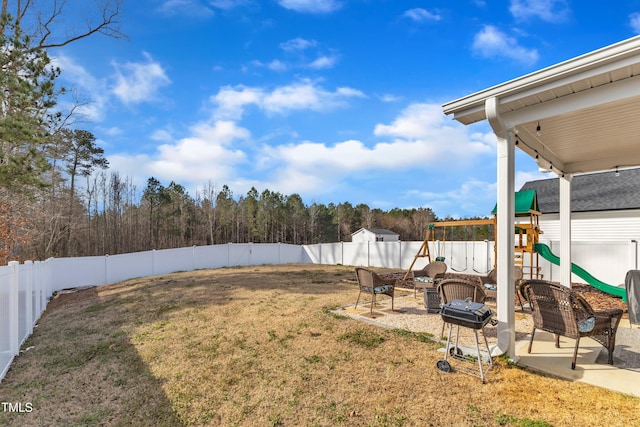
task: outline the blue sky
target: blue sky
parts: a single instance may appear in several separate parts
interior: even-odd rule
[[[639,34],[640,30],[640,1],[618,1],[601,8],[598,2],[559,0],[461,1],[377,0],[129,0],[123,8],[121,29],[129,40],[117,40],[96,36],[51,52],[63,70],[63,83],[86,101],[78,127],[92,131],[110,163],[110,170],[134,182],[141,193],[151,175],[167,186],[172,180],[186,187],[192,197],[209,183],[218,188],[228,184],[235,196],[244,195],[251,188],[301,195],[305,203],[364,203],[380,209],[430,207],[439,216],[463,217],[489,214],[496,199],[496,140],[486,123],[465,127],[443,115],[441,104]],[[525,154],[518,153],[516,164],[516,189],[528,180],[545,177]]]

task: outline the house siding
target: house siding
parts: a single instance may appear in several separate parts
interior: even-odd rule
[[[585,212],[576,212],[572,213],[571,231],[572,235],[571,239],[575,242],[579,241],[588,242],[603,242],[640,240],[640,209],[635,210],[613,211]],[[540,237],[541,240],[552,241],[560,240],[560,227],[559,214],[542,214],[539,219],[540,227],[543,233]]]

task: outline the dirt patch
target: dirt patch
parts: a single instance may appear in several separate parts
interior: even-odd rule
[[[340,266],[286,265],[215,269],[143,278],[64,295],[51,302],[31,337],[0,386],[1,401],[31,403],[33,410],[27,413],[0,412],[0,424],[28,426],[57,425],[205,425],[274,426],[297,425],[402,426],[632,425],[640,423],[640,399],[590,386],[546,377],[510,365],[500,358],[484,386],[473,376],[444,374],[436,369],[440,346],[423,335],[410,333],[405,329],[385,329],[335,314],[330,310],[354,303],[357,296],[353,268]]]

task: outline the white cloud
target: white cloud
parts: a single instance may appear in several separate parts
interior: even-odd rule
[[[640,34],[640,13],[636,12],[629,15],[630,25],[634,33],[639,34]]]
[[[285,63],[279,60],[272,60],[267,66],[270,70],[280,72],[285,71],[289,68],[288,67]]]
[[[128,62],[123,64],[113,63],[115,70],[115,77],[116,82],[112,90],[115,96],[119,98],[124,104],[134,104],[146,102],[151,102],[157,100],[159,89],[172,83],[159,63],[155,62],[149,54],[145,53],[146,62]]]
[[[194,17],[205,17],[214,15],[213,10],[201,4],[196,0],[164,0],[157,10],[166,15],[186,15]]]
[[[52,58],[52,65],[59,67],[62,71],[61,77],[72,84],[71,90],[76,92],[82,104],[76,107],[76,113],[92,121],[101,121],[104,117],[104,110],[108,101],[106,79],[98,79],[91,75],[84,67],[80,65],[72,58],[63,54],[60,54]],[[62,98],[60,103],[63,108],[72,108],[74,100]],[[85,98],[89,98],[87,102],[82,102]]]
[[[485,58],[498,57],[505,57],[527,65],[532,65],[539,59],[539,55],[536,49],[528,49],[519,45],[518,41],[514,38],[506,35],[495,27],[487,24],[482,30],[475,35],[472,50],[477,54]]]
[[[333,92],[328,91],[309,80],[304,80],[292,84],[275,88],[272,92],[267,92],[260,88],[254,88],[241,85],[233,87],[229,86],[224,87],[211,99],[217,106],[213,116],[219,119],[230,119],[239,120],[242,116],[246,107],[253,105],[270,114],[285,114],[298,110],[327,111],[346,106],[348,99],[356,97],[365,97],[363,93],[355,89],[343,87],[337,89]]]
[[[375,135],[392,137],[391,141],[377,143],[371,147],[359,140],[349,140],[331,144],[307,141],[297,144],[287,144],[274,147],[265,147],[261,156],[274,170],[269,187],[292,192],[301,191],[298,187],[303,186],[306,190],[321,193],[339,185],[341,181],[347,177],[355,177],[370,171],[389,171],[431,168],[441,168],[446,166],[449,172],[468,167],[469,162],[481,155],[492,155],[495,151],[491,143],[485,142],[491,138],[480,134],[473,136],[468,133],[468,128],[449,121],[442,112],[440,104],[414,104],[405,109],[398,118],[390,124],[378,124],[374,130]]]
[[[264,67],[270,69],[268,70],[279,72],[286,71],[290,68],[289,67],[286,63],[281,61],[279,59],[275,59],[267,64],[263,62],[257,60],[251,61],[251,65],[253,65],[257,67]]]
[[[342,4],[340,2],[333,0],[278,0],[278,3],[284,8],[298,12],[307,13],[329,13],[341,8]]]
[[[317,69],[327,69],[331,68],[335,65],[338,60],[336,56],[326,56],[324,55],[319,57],[310,63],[309,62],[308,68]]]
[[[289,52],[302,51],[316,46],[317,42],[314,40],[309,40],[297,37],[297,38],[291,39],[287,41],[280,44],[280,48],[285,51]]]
[[[456,171],[465,171],[475,162],[484,162],[495,156],[495,138],[491,133],[476,132],[445,117],[439,104],[413,104],[400,113],[393,122],[377,124],[373,130],[374,135],[384,140],[372,145],[353,139],[335,142],[323,142],[303,141],[272,146],[252,138],[251,132],[230,120],[215,120],[210,123],[200,122],[190,128],[187,135],[175,140],[167,129],[158,129],[152,136],[154,140],[163,142],[154,153],[142,155],[117,154],[108,158],[112,168],[131,177],[137,183],[143,184],[150,175],[164,182],[174,181],[183,184],[190,192],[207,182],[226,184],[241,193],[253,186],[287,194],[296,193],[318,197],[338,188],[344,189],[348,182],[370,176],[379,179],[380,175],[414,170],[418,174],[427,169],[433,171],[442,170],[455,175]],[[465,211],[463,207],[486,203],[487,194],[495,195],[495,189],[480,180],[471,180],[458,189],[442,195],[414,191],[410,196],[415,203],[431,207],[445,214]],[[266,110],[268,105],[290,108],[308,108],[315,96],[303,97],[299,105],[289,100],[290,92],[282,91],[280,100],[270,100],[269,96],[277,97],[278,91],[269,92],[253,88],[229,88],[228,101],[240,97],[255,103],[260,108]],[[350,88],[337,88],[330,96],[347,96],[360,93]],[[297,135],[290,134],[288,139],[297,139]]]
[[[210,0],[210,4],[215,7],[221,9],[227,10],[230,9],[247,4],[249,0]]]
[[[339,60],[338,54],[327,54],[319,52],[315,49],[319,44],[314,40],[309,40],[301,38],[294,38],[280,44],[279,47],[287,56],[286,60],[275,59],[265,64],[263,61],[255,60],[251,62],[252,65],[260,67],[266,67],[274,71],[280,72],[289,70],[295,68],[313,69],[317,70],[333,68]],[[316,58],[312,60],[308,58],[315,54]],[[311,52],[312,49],[317,52]]]
[[[454,167],[462,167],[475,156],[493,152],[495,144],[493,134],[476,133],[469,133],[470,128],[459,126],[452,122],[442,113],[441,106],[437,104],[418,104],[409,105],[391,124],[379,124],[375,126],[374,132],[375,136],[385,136],[393,138],[392,144],[396,147],[398,152],[404,153],[411,152],[411,158],[398,157],[398,162],[402,158],[405,166],[429,164],[442,166],[442,159],[455,159]],[[388,156],[394,156],[390,152]]]
[[[509,9],[514,18],[521,20],[526,20],[532,18],[538,18],[544,21],[551,22],[559,22],[566,19],[570,12],[567,2],[564,0],[512,0]]]
[[[135,178],[136,182],[144,182],[149,176],[153,176],[163,181],[174,181],[188,185],[204,183],[210,180],[228,183],[236,179],[238,165],[246,161],[247,157],[243,151],[233,148],[234,142],[249,139],[251,135],[248,130],[237,126],[234,122],[224,121],[218,121],[211,124],[199,123],[190,128],[190,135],[175,142],[168,142],[159,146],[156,153],[131,156],[124,154],[116,154],[108,158],[112,168]],[[166,131],[159,131],[154,134],[155,139],[171,139]]]
[[[259,104],[264,95],[263,89],[257,88],[253,88],[240,85],[234,87],[226,86],[220,89],[218,93],[212,97],[212,101],[217,105],[214,117],[218,119],[224,119],[237,120],[241,119],[244,113],[244,108],[249,105]]]
[[[102,129],[104,131],[106,135],[111,136],[118,136],[123,134],[123,130],[118,127],[108,127],[110,128]]]
[[[157,129],[151,134],[150,138],[155,141],[167,142],[167,143],[172,141],[173,139],[171,134],[168,130],[164,129]]]
[[[391,94],[383,94],[378,96],[378,98],[383,102],[396,102],[401,100],[402,98],[403,97],[399,96]]]
[[[494,182],[488,182],[474,178],[472,178],[455,188],[447,191],[429,191],[411,190],[407,191],[407,195],[413,199],[420,201],[424,207],[428,207],[442,216],[450,216],[454,218],[461,218],[465,216],[462,212],[471,211],[478,211],[478,206],[484,206],[485,210],[484,215],[489,216],[491,211],[495,205],[495,200],[497,192],[497,184]]]
[[[519,191],[523,185],[527,182],[546,179],[557,177],[555,174],[543,173],[538,171],[532,172],[521,171],[517,171],[514,178],[514,187],[516,191]]]
[[[428,10],[421,8],[413,8],[415,9],[410,9],[404,12],[402,15],[414,21],[419,22],[434,21],[438,21],[442,19],[442,18],[439,14],[430,12]]]

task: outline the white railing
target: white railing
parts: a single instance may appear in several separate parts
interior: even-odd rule
[[[133,278],[166,274],[174,272],[225,267],[268,264],[301,263],[379,267],[408,270],[423,242],[339,242],[328,244],[303,245],[275,244],[230,244],[149,251],[136,253],[75,258],[52,258],[45,261],[12,262],[0,268],[0,380],[4,377],[20,347],[31,334],[36,323],[54,292],[69,288],[103,285]],[[639,257],[637,241],[619,242],[575,242],[572,246],[572,260],[603,281],[615,285],[623,283],[627,270],[638,269]],[[474,274],[485,274],[493,267],[494,243],[487,241],[474,242],[429,242],[431,258],[443,257],[451,270]],[[540,265],[545,279],[553,280],[559,278],[558,268],[540,257]],[[427,258],[417,258],[413,269],[421,269],[427,262]],[[557,253],[559,242],[546,242]]]

